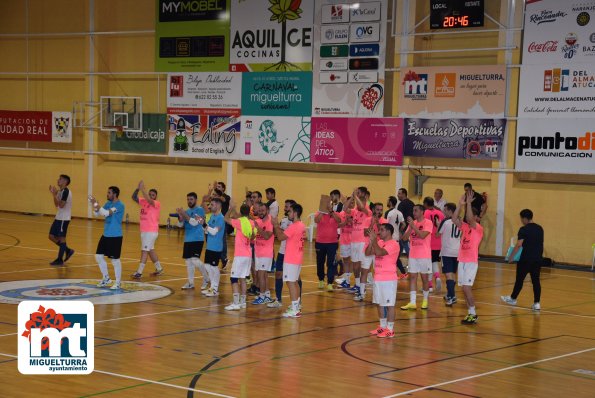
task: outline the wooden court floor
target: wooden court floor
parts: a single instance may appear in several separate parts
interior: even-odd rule
[[[217,298],[203,298],[199,291],[181,291],[186,271],[181,255],[182,237],[175,231],[162,231],[156,246],[167,273],[159,277],[142,277],[144,282],[171,288],[171,295],[153,301],[95,306],[95,372],[86,376],[26,376],[19,373],[17,367],[17,304],[0,304],[0,397],[89,397],[94,396],[117,397],[394,397],[404,395],[422,397],[595,397],[595,281],[593,273],[545,268],[543,275],[542,312],[533,314],[528,308],[532,302],[531,283],[527,280],[517,308],[502,305],[498,296],[510,293],[514,280],[514,266],[481,262],[475,288],[479,323],[474,326],[461,326],[460,321],[466,311],[461,299],[454,308],[445,308],[440,295],[431,296],[429,311],[397,312],[396,338],[387,340],[370,337],[367,332],[377,324],[376,308],[369,301],[356,303],[348,293],[318,291],[313,246],[309,246],[303,271],[303,315],[301,319],[282,319],[282,310],[249,305],[246,311],[229,313],[222,308],[231,300],[228,275],[222,276],[222,295]],[[56,247],[46,240],[52,218],[0,213],[0,281],[100,278],[93,254],[103,226],[101,222],[74,220],[69,230],[69,243],[77,252],[65,267],[51,267],[47,263],[55,258]],[[122,256],[124,276],[128,277],[138,265],[140,238],[137,225],[127,225]],[[408,298],[407,284],[403,280],[399,285],[399,306]],[[152,270],[152,264],[148,264],[145,273]]]

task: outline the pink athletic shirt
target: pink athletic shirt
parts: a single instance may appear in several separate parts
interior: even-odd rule
[[[379,230],[379,224],[387,224],[388,220],[383,217],[378,218],[378,223],[375,223],[373,217],[371,217],[369,226],[367,228],[371,226],[375,234],[378,236]],[[369,236],[365,236],[365,245],[364,250],[366,250],[370,243],[370,239]]]
[[[409,240],[410,240],[410,252],[409,257],[412,258],[422,259],[431,258],[431,234],[433,227],[433,222],[425,218],[422,222],[414,221],[416,228],[421,231],[426,231],[431,232],[423,240],[412,230]]]
[[[140,232],[159,232],[160,201],[154,200],[154,206],[150,204],[147,200],[143,198],[139,198],[140,212]]]
[[[305,225],[300,221],[296,221],[283,232],[287,236],[284,260],[284,264],[302,265],[303,259],[303,249],[305,238]]]
[[[252,254],[250,244],[250,239],[243,234],[240,219],[233,219],[231,224],[235,229],[235,249],[234,256],[239,257],[252,257]],[[254,228],[254,221],[250,219],[250,225]]]
[[[372,216],[370,210],[366,215],[365,211],[360,211],[357,209],[351,209],[351,215],[353,219],[353,227],[351,235],[351,243],[357,243],[366,242],[366,238],[364,235],[364,229],[369,227]]]
[[[432,221],[433,227],[431,235],[431,250],[441,250],[441,238],[435,236],[438,228],[445,217],[441,210],[436,209],[428,209],[424,211],[424,217]]]
[[[397,275],[397,267],[396,265],[398,256],[400,251],[400,247],[399,243],[392,239],[385,241],[378,239],[378,246],[385,249],[388,253],[386,256],[376,256],[374,266],[374,281],[394,281],[398,280]]]
[[[341,227],[341,234],[339,239],[339,243],[342,245],[347,245],[351,243],[352,225],[351,217],[347,215],[348,214],[344,211],[340,211],[342,212],[337,213],[340,217],[342,222],[343,222],[347,221],[345,225]]]
[[[323,214],[321,221],[317,224],[316,229],[317,227],[316,242],[319,243],[337,243],[338,239],[337,228],[338,230],[338,224],[332,216],[328,214]],[[317,213],[317,217],[318,215],[321,213]]]
[[[471,228],[469,224],[463,221],[461,228],[461,235],[460,248],[458,258],[459,262],[478,263],[478,254],[479,246],[483,237],[483,227],[477,222],[475,228]]]
[[[273,258],[274,246],[274,234],[271,235],[269,239],[265,239],[259,232],[256,237],[255,244],[255,257],[262,258]],[[261,229],[268,232],[268,231],[273,232],[273,227],[270,215],[267,215],[266,219],[257,218],[254,223]]]

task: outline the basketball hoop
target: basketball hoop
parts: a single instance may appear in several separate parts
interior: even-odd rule
[[[114,125],[110,126],[105,126],[105,130],[111,131],[115,132],[117,137],[120,138],[124,136],[124,126]]]

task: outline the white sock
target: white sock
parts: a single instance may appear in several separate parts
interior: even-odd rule
[[[416,304],[416,291],[410,291],[410,303],[415,304]]]
[[[112,259],[111,261],[113,268],[114,266],[116,282],[118,284],[121,282],[122,266],[120,259]]]
[[[429,296],[429,290],[427,291],[423,291],[423,298],[424,300],[428,300]]]
[[[272,297],[271,296],[270,290],[268,290],[264,293],[264,297],[268,298]]]
[[[233,293],[233,304],[240,304],[240,294],[238,293]]]
[[[203,277],[203,280],[208,283],[210,282],[209,274],[208,274],[206,266],[198,257],[194,257],[191,259],[195,267],[199,270]]]
[[[158,262],[155,262],[155,267],[157,271],[161,271],[163,269],[160,263],[160,261],[156,261]]]
[[[218,291],[219,284],[220,280],[220,271],[218,266],[205,265],[211,283],[211,287],[214,291]]]
[[[364,282],[365,283],[360,283],[360,294],[361,296],[365,296],[366,290],[366,283]]]
[[[475,306],[470,307],[468,309],[468,313],[472,315],[476,315],[476,313]]]
[[[432,262],[432,265],[433,273],[436,274],[439,272],[439,262]]]
[[[138,270],[137,268],[137,273],[142,274],[144,270],[145,264],[145,263],[140,262],[142,263],[139,263]]]
[[[355,279],[355,284],[356,286],[360,286],[360,279],[361,278],[357,277]]]
[[[239,303],[241,304],[245,304],[246,302],[246,295],[240,295],[240,299]]]
[[[394,330],[394,322],[388,322],[387,325],[388,329],[392,331]]]
[[[351,275],[351,273],[347,272],[345,274],[344,272],[344,277],[346,282],[349,283],[350,283]]]
[[[109,276],[108,267],[104,257],[102,254],[96,254],[95,257],[103,277],[104,278],[109,278]]]
[[[380,318],[380,327],[382,328],[386,328],[387,326],[387,318]]]
[[[187,259],[185,259],[187,270],[188,283],[191,285],[195,284],[194,283],[195,267],[193,263],[191,258]]]
[[[292,308],[295,312],[299,312],[299,300],[295,300],[297,301],[292,301]]]

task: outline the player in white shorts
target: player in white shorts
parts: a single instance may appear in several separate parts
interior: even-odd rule
[[[359,292],[354,296],[354,301],[362,301],[365,299],[366,291],[366,287],[368,279],[368,275],[373,276],[370,273],[370,268],[374,263],[375,257],[375,253],[368,253],[367,249],[370,243],[369,236],[372,231],[377,236],[379,232],[379,228],[381,224],[387,224],[388,222],[383,216],[383,203],[375,203],[373,206],[373,211],[369,226],[365,231],[365,250],[366,250],[364,258],[362,262],[360,280],[361,280]],[[373,283],[373,278],[370,282]]]
[[[257,233],[255,239],[255,263],[256,275],[259,281],[260,291],[259,296],[251,304],[258,305],[272,303],[273,301],[268,285],[268,273],[272,271],[272,267],[274,252],[274,235],[273,231],[272,218],[268,211],[269,211],[268,205],[264,203],[255,204],[255,212],[257,216],[254,221]]]
[[[355,286],[347,291],[354,294],[360,294],[362,283],[366,283],[366,281],[361,282],[361,269],[362,263],[365,259],[365,249],[366,239],[364,231],[369,227],[372,218],[372,214],[368,206],[364,202],[367,190],[367,187],[359,187],[354,191],[347,204],[347,214],[352,217],[352,223],[353,227],[351,237],[351,259],[355,280]],[[351,209],[351,202],[355,202],[355,207]]]
[[[340,277],[336,279],[336,282],[339,287],[343,289],[350,289],[350,279],[352,271],[351,254],[351,236],[353,228],[353,220],[351,214],[347,214],[347,206],[349,205],[354,206],[355,203],[347,201],[343,205],[343,209],[338,214],[341,219],[339,225],[341,232],[339,239],[340,249],[340,256],[343,262],[344,272]]]

